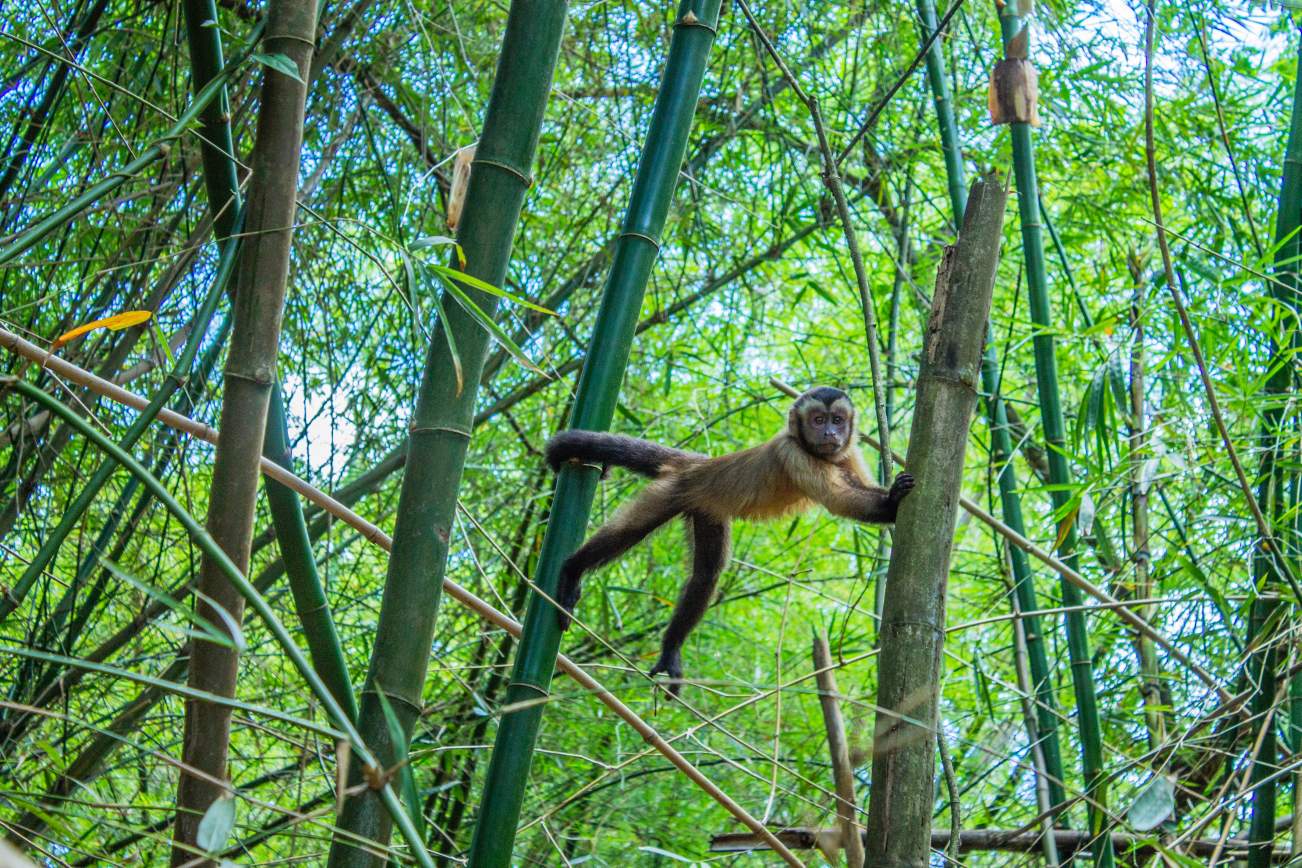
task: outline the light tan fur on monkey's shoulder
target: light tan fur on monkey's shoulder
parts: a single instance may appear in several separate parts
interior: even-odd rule
[[[684,457],[667,463],[662,476],[677,477],[677,487],[663,486],[663,496],[677,496],[681,510],[699,512],[721,520],[734,518],[765,520],[807,510],[817,501],[838,516],[856,517],[855,501],[866,491],[882,489],[871,481],[858,449],[851,444],[827,458],[812,455],[801,445],[790,427],[762,445],[715,458]]]
[[[733,518],[760,520],[777,518],[809,509],[818,495],[836,495],[852,487],[846,476],[859,481],[861,487],[867,487],[855,466],[858,462],[848,455],[835,462],[811,456],[785,431],[764,444],[717,458],[688,462],[674,470],[678,476],[678,496],[682,498],[684,509],[701,512],[722,520]]]

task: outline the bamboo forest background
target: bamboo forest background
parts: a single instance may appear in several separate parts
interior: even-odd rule
[[[1243,854],[1246,838],[1289,852],[1302,726],[1295,595],[1287,582],[1261,581],[1261,533],[1216,421],[1168,281],[1186,305],[1234,451],[1255,484],[1265,455],[1275,461],[1266,519],[1292,559],[1299,465],[1287,256],[1277,256],[1276,224],[1297,226],[1302,201],[1280,200],[1300,38],[1290,12],[1265,4],[1157,2],[1152,53],[1153,152],[1173,281],[1164,274],[1145,157],[1145,5],[1055,0],[1035,6],[1030,53],[1039,70],[1041,125],[1033,131],[1051,325],[1033,323],[1021,221],[1010,195],[990,333],[1028,538],[1047,550],[1066,545],[1074,524],[1080,573],[1142,615],[1222,691],[1091,599],[1086,616],[1103,776],[1090,816],[1149,845],[1118,860],[1200,864]],[[278,361],[295,472],[392,534],[413,407],[440,300],[425,263],[442,263],[454,152],[480,137],[507,17],[501,2],[324,2],[307,94],[297,217]],[[0,828],[42,864],[160,864],[169,858],[190,647],[216,629],[187,615],[203,552],[175,514],[119,468],[33,582],[21,579],[101,461],[101,448],[27,393],[4,387],[0,414]],[[135,309],[155,311],[154,324],[90,332],[56,354],[153,397],[192,331],[220,263],[197,133],[168,134],[194,93],[182,4],[127,0],[0,3],[0,326],[42,347],[79,324]],[[848,387],[868,433],[877,429],[857,285],[808,114],[736,3],[723,8],[683,166],[616,409],[614,430],[714,454],[754,444],[780,430],[789,400],[771,381]],[[594,631],[569,630],[561,648],[749,811],[773,827],[836,828],[834,787],[809,642],[813,629],[829,636],[863,811],[870,795],[876,627],[888,537],[819,511],[769,525],[740,524],[717,604],[686,648],[688,706],[671,702],[644,677],[685,571],[682,534],[667,531],[590,580],[579,614]],[[572,2],[503,290],[557,312],[553,317],[504,299],[498,321],[529,362],[490,344],[449,547],[447,577],[520,619],[546,526],[553,485],[539,449],[566,422],[660,80],[677,4]],[[756,20],[825,117],[871,283],[894,447],[904,452],[929,300],[955,221],[915,4],[755,3]],[[1088,830],[1078,713],[1058,574],[1031,560],[1041,633],[1019,639],[1008,540],[961,512],[949,581],[941,718],[953,776],[937,785],[934,826],[965,830],[1030,830],[1029,844],[995,854],[970,835],[957,859],[967,865],[1040,864],[1045,757],[1027,736],[1033,708],[1025,640],[1041,641],[1048,668],[1048,720],[1060,715],[1062,830]],[[578,683],[558,676],[542,724],[514,847],[515,864],[670,864],[679,860],[772,865],[774,854],[710,854],[710,836],[743,828]],[[236,796],[233,827],[209,849],[238,864],[324,863],[337,815],[334,724],[261,618],[245,620],[228,765]],[[402,655],[430,660],[402,776],[403,801],[434,860],[451,865],[468,853],[515,644],[507,633],[445,598],[428,648],[412,642]],[[355,529],[308,504],[306,526],[348,674],[358,691],[371,662],[388,556]],[[991,125],[985,92],[1002,49],[996,5],[967,0],[938,40],[967,173],[1013,172],[1012,127]],[[236,155],[248,161],[268,57],[256,58],[262,4],[222,0],[215,21],[233,65],[228,98]],[[156,423],[128,449],[193,516],[206,515],[214,449]],[[224,297],[198,343],[192,376],[167,405],[216,427],[231,312]],[[39,386],[119,443],[137,415],[7,351],[0,370]],[[249,578],[305,646],[265,500],[259,497]],[[1053,334],[1070,482],[1051,483],[1032,338]],[[1001,518],[997,452],[983,402],[970,438],[963,494]],[[592,518],[604,518],[641,483],[618,471],[599,484]],[[413,849],[395,833],[392,856],[408,861]]]

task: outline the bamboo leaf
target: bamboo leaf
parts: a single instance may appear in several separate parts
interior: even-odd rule
[[[207,809],[198,826],[196,841],[200,849],[210,854],[220,850],[224,847],[234,826],[236,814],[235,799],[229,795],[223,795],[214,801]]]
[[[1078,510],[1078,524],[1080,533],[1085,536],[1089,535],[1093,527],[1095,515],[1095,506],[1091,496],[1088,491],[1082,492],[1080,504]]]
[[[1205,863],[1181,853],[1165,845],[1155,837],[1147,840],[1137,841],[1133,845],[1138,848],[1151,846],[1165,858],[1166,863],[1177,868],[1203,868]]]
[[[155,319],[152,326],[153,333],[158,342],[162,352],[168,363],[169,369],[175,367],[175,359],[166,336],[163,332],[157,320]]]
[[[446,326],[447,316],[440,294],[434,291],[431,295],[431,299],[440,322],[445,326],[440,330],[446,339],[453,366],[456,384],[456,395],[460,395],[464,388],[464,373],[453,330]]]
[[[105,328],[116,331],[146,322],[151,318],[152,312],[145,310],[134,310],[121,313],[84,324],[64,333],[54,340],[51,346],[51,351],[57,350],[71,341],[90,332],[101,328]]]
[[[192,608],[175,599],[163,591],[140,580],[111,559],[101,556],[98,561],[111,575],[165,606],[174,613],[199,628],[191,635],[240,652],[245,650],[243,635],[238,624],[233,621],[225,609],[208,601],[227,625],[228,632],[219,631],[215,625]]]
[[[414,241],[411,245],[411,250],[416,251],[437,246],[452,246],[458,261],[460,269],[465,270],[467,260],[462,247],[455,239],[447,236],[425,236]]]
[[[458,282],[487,293],[513,302],[529,309],[548,315],[555,316],[555,312],[551,310],[533,303],[517,295],[494,286],[470,274],[445,266],[431,263],[428,267],[440,274],[444,279]]]
[[[1127,811],[1126,816],[1127,823],[1136,831],[1145,832],[1155,829],[1171,817],[1175,809],[1174,786],[1170,778],[1164,775],[1158,775],[1153,778],[1138,794]]]
[[[693,859],[653,846],[642,846],[637,849],[643,852],[667,858],[672,860],[689,864],[697,864],[697,860]]]
[[[294,61],[286,55],[280,54],[253,53],[251,59],[299,82],[304,82]]]
[[[450,295],[461,305],[463,309],[492,335],[503,348],[525,368],[536,373],[542,373],[501,328],[493,318],[485,315],[482,309],[452,280],[444,276],[442,269],[435,271],[443,281]]]
[[[420,801],[411,768],[408,742],[402,725],[384,691],[377,686],[376,694],[385,718],[398,762],[399,789],[407,805],[407,809],[417,829],[423,833],[423,818]]]
[[[1080,502],[1078,501],[1060,522],[1058,534],[1052,547],[1055,551],[1061,548],[1070,533],[1075,521],[1076,516],[1080,506]]]

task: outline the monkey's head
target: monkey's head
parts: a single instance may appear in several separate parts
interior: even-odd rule
[[[855,409],[849,396],[839,389],[824,386],[810,389],[800,396],[791,407],[788,417],[788,431],[805,451],[814,456],[831,461],[839,460],[853,444],[855,429]]]

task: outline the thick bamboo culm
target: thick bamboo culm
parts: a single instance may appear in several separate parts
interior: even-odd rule
[[[880,618],[871,781],[865,853],[869,865],[926,865],[933,809],[940,691],[943,672],[946,603],[953,542],[971,423],[975,413],[981,358],[998,266],[1007,196],[1001,179],[993,171],[973,182],[957,243],[946,248],[937,275],[916,382],[916,397],[907,455],[918,482],[899,507],[886,583],[888,590]]]
[[[767,827],[713,783],[649,724],[577,664],[564,655],[558,655],[557,667],[609,708],[690,780],[753,832],[792,866],[804,865]],[[43,366],[60,378],[87,387],[100,396],[137,410],[149,406],[146,398],[101,378],[0,327],[0,346]],[[391,550],[392,540],[383,530],[331,497],[264,456],[259,464],[264,475],[294,491],[356,531],[366,540],[387,552]],[[488,622],[518,638],[523,630],[520,623],[452,580],[444,577],[443,588],[446,593]],[[164,408],[158,415],[158,420],[172,428],[214,445],[219,441],[218,431],[210,426]]]
[[[608,431],[613,420],[639,316],[685,156],[719,15],[720,0],[680,0],[654,105],[631,190],[576,389],[568,427],[593,431]],[[551,598],[559,584],[562,563],[581,544],[600,476],[595,467],[568,464],[559,468],[543,541],[535,562],[533,592],[529,595],[524,616],[524,630],[516,652],[489,763],[484,779],[468,860],[476,868],[506,868],[513,863],[515,841],[538,736],[561,641],[556,602]],[[785,852],[783,859],[797,865],[795,856]]]

